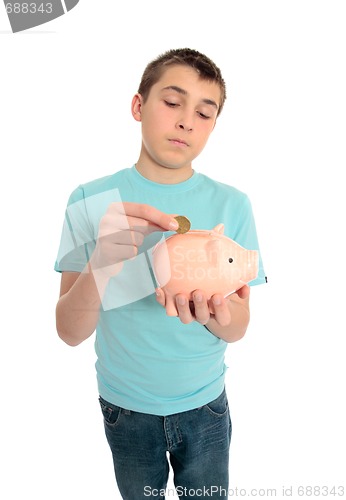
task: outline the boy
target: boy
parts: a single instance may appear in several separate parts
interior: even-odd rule
[[[226,498],[228,491],[228,465],[231,423],[224,383],[225,372],[224,355],[227,344],[243,338],[249,322],[249,286],[226,298],[216,293],[208,303],[203,289],[194,291],[191,303],[183,293],[176,295],[176,317],[169,317],[165,311],[164,290],[156,289],[150,265],[150,251],[165,232],[178,229],[174,215],[187,215],[193,228],[210,229],[222,222],[227,235],[246,248],[258,249],[257,237],[250,203],[246,195],[233,188],[194,171],[191,163],[203,149],[222,109],[226,97],[225,84],[218,67],[204,55],[189,48],[167,51],[147,66],[138,90],[132,101],[132,115],[142,126],[142,145],[138,161],[134,166],[81,186],[72,193],[68,205],[59,253],[55,269],[62,273],[61,290],[56,312],[58,334],[68,345],[79,345],[96,330],[95,348],[98,358],[96,363],[99,397],[107,439],[112,452],[116,478],[122,497],[127,500],[146,498],[164,498],[169,469],[168,456],[174,473],[174,482],[179,498],[203,497]],[[258,277],[251,284],[265,283],[265,278],[261,261]]]

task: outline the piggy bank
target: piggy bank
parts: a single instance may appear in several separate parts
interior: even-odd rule
[[[175,234],[169,237],[165,241],[158,244],[153,250],[152,261],[154,274],[159,287],[164,290],[166,298],[166,311],[169,316],[176,316],[175,296],[180,293],[187,294],[192,301],[192,292],[197,289],[203,290],[207,295],[208,299],[217,292],[226,297],[257,277],[259,256],[257,251],[245,249],[234,241],[223,234],[224,226],[220,224],[211,230],[191,230],[184,234]]]

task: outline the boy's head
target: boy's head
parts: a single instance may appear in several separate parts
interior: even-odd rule
[[[226,97],[226,90],[225,83],[220,70],[210,58],[200,52],[187,48],[182,49],[175,49],[167,51],[148,64],[142,76],[138,91],[141,95],[145,104],[151,89],[159,80],[165,70],[174,65],[183,65],[194,69],[198,74],[201,79],[217,83],[220,88],[220,101],[217,115],[219,115],[223,107]]]

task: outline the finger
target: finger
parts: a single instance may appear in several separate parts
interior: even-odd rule
[[[137,231],[133,230],[116,230],[106,235],[99,236],[98,239],[101,243],[107,242],[111,243],[115,245],[129,245],[133,244],[135,246],[141,246],[144,240],[144,236],[142,232]]]
[[[102,233],[103,235],[111,233],[115,230],[124,230],[133,229],[146,235],[156,231],[176,230],[178,227],[178,223],[173,215],[166,214],[149,205],[146,205],[128,202],[123,203],[119,202],[114,202],[109,205],[107,212],[102,219]]]
[[[180,319],[182,323],[186,324],[190,323],[194,321],[194,317],[191,312],[188,298],[182,294],[178,294],[176,297],[176,306],[178,313],[179,319]]]
[[[113,230],[133,230],[147,234],[154,231],[162,231],[161,227],[152,223],[147,220],[132,216],[127,216],[123,214],[120,214],[115,210],[111,216],[112,217],[110,221],[108,221],[108,226]]]
[[[165,307],[165,303],[166,303],[164,291],[160,288],[157,288],[155,291],[156,295],[156,299],[159,304],[164,307]]]
[[[163,232],[167,230],[159,226],[151,223],[150,222],[143,219],[141,221],[141,219],[130,217],[132,218],[128,218],[129,227],[130,229],[143,234],[145,236],[146,236],[154,232]]]
[[[245,285],[238,290],[236,292],[239,297],[239,298],[244,299],[248,298],[250,294],[250,287],[247,285]]]
[[[172,215],[163,212],[150,205],[145,204],[141,204],[130,202],[123,202],[122,205],[122,213],[126,214],[129,217],[133,217],[144,220],[150,223],[150,227],[157,228],[156,230],[172,231],[178,229],[178,223]]]
[[[101,221],[102,233],[104,235],[111,234],[117,231],[126,231],[132,229],[142,232],[146,230],[151,223],[147,220],[132,216],[127,216],[126,214],[119,212],[122,211],[122,204],[116,203],[111,206],[106,214],[102,217]]]
[[[125,261],[133,258],[137,256],[138,252],[137,246],[129,245],[116,245],[107,243],[102,245],[102,249],[96,247],[95,251],[93,254],[93,266],[95,269],[105,267]]]
[[[218,324],[222,326],[226,326],[230,324],[231,320],[231,315],[229,305],[229,300],[224,298],[221,294],[216,294],[211,297],[211,301],[214,313],[214,318]]]
[[[208,302],[204,293],[200,290],[195,290],[192,295],[194,306],[194,312],[196,320],[203,325],[204,325],[209,321],[210,317]]]

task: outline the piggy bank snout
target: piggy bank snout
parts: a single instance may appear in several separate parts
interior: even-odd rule
[[[244,271],[244,281],[248,282],[256,278],[258,273],[258,252],[255,250],[246,250],[246,256],[245,254],[243,273]]]
[[[229,265],[233,266],[238,268],[241,281],[247,282],[252,280],[256,278],[258,273],[258,252],[255,250],[245,250],[228,257],[228,261]]]

